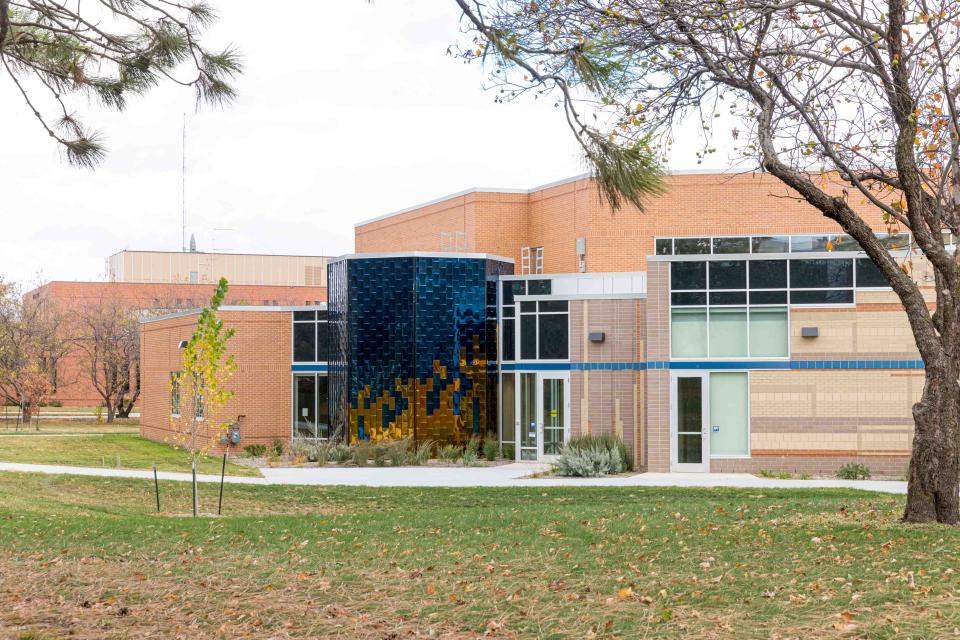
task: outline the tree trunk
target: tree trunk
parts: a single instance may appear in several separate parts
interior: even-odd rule
[[[116,413],[115,408],[112,402],[106,402],[105,407],[107,412],[106,423],[110,424],[114,422],[115,414]]]
[[[960,522],[960,455],[960,387],[957,370],[949,360],[949,356],[943,356],[941,362],[928,363],[922,397],[913,407],[915,426],[912,457],[910,463],[907,501],[903,521],[911,523],[937,522],[954,525]]]

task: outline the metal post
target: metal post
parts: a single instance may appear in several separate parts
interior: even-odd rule
[[[218,515],[221,515],[222,505],[223,491],[225,471],[225,467],[227,456],[226,451],[223,456],[221,475],[221,480],[219,496],[218,507]]]
[[[161,509],[160,502],[159,490],[156,465],[154,465],[153,468],[155,484],[155,488],[156,502],[157,512],[159,513]]]
[[[194,459],[192,466],[192,511],[193,517],[197,517],[197,491],[196,468],[196,463]]]

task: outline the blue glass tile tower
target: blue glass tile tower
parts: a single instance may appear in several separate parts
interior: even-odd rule
[[[409,254],[347,256],[331,261],[328,270],[328,306],[331,335],[329,371],[331,426],[348,440],[411,437],[419,441],[458,442],[496,430],[496,283],[499,276],[513,274],[512,260],[477,254]]]

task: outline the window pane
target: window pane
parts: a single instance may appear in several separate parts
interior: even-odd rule
[[[707,295],[706,292],[673,292],[671,295],[671,301],[674,306],[698,306],[706,304]]]
[[[791,252],[825,252],[829,250],[828,245],[831,239],[826,235],[818,235],[814,236],[795,236],[791,238]]]
[[[537,355],[536,346],[536,315],[526,315],[521,317],[521,336],[520,340],[521,346],[521,359],[528,360],[535,360]]]
[[[293,323],[294,353],[294,362],[311,362],[315,361],[316,353],[316,346],[315,323],[311,322],[307,323]]]
[[[541,301],[538,303],[540,312],[568,312],[568,301],[564,300],[554,300],[552,301]]]
[[[703,310],[676,309],[672,312],[671,331],[672,356],[677,357],[707,356],[707,312]]]
[[[515,359],[515,319],[503,319],[503,329],[501,357],[505,361],[511,361]]]
[[[316,311],[293,311],[293,319],[296,321],[311,321],[315,320],[316,316]]]
[[[873,262],[868,258],[857,259],[856,266],[856,282],[858,288],[869,287],[890,287],[889,283]]]
[[[565,359],[569,358],[568,349],[568,314],[550,314],[539,316],[539,359]]]
[[[551,280],[530,280],[527,284],[527,295],[551,295]]]
[[[316,400],[316,376],[310,375],[308,376],[295,376],[295,437],[312,438],[317,437]]]
[[[514,297],[517,295],[525,295],[526,289],[526,282],[521,280],[517,281],[505,281],[503,284],[503,305],[510,305],[514,304]]]
[[[833,251],[860,251],[862,250],[859,244],[853,238],[846,234],[843,234],[833,237]]]
[[[516,405],[515,374],[511,373],[503,373],[501,377],[501,432],[500,436],[501,442],[511,443],[515,443],[516,424]]]
[[[787,288],[787,260],[756,260],[750,262],[750,289],[764,289]]]
[[[328,352],[329,344],[329,322],[319,322],[317,325],[317,361],[324,362],[329,360]]]
[[[719,254],[750,253],[750,239],[747,237],[729,237],[727,238],[713,238],[713,254]]]
[[[317,404],[318,408],[317,417],[317,436],[321,438],[329,438],[329,423],[328,378],[325,374],[317,376]]]
[[[724,291],[718,292],[710,292],[709,296],[710,304],[713,305],[745,305],[746,303],[747,296],[746,292]]]
[[[673,251],[672,244],[672,239],[657,239],[655,242],[655,251],[656,255],[672,255]]]
[[[709,263],[709,289],[746,289],[746,261],[736,261],[724,260],[722,261],[714,261]]]
[[[671,286],[672,290],[706,289],[706,262],[671,262]]]
[[[786,357],[789,353],[788,330],[788,313],[786,308],[750,309],[750,357]]]
[[[710,254],[710,238],[674,238],[674,251],[676,255]]]
[[[790,293],[790,304],[844,304],[853,303],[853,289],[847,289],[845,290],[804,290],[800,291],[792,290]]]
[[[787,290],[781,291],[750,291],[750,304],[753,305],[778,304],[787,304]]]
[[[878,234],[878,237],[883,245],[890,250],[904,250],[909,248],[910,235],[906,233],[898,233],[896,234]]]
[[[807,259],[807,260],[790,260],[790,287],[794,289],[817,288],[841,288],[853,286],[853,261],[849,259]]]
[[[787,253],[789,250],[789,236],[758,236],[752,238],[752,253]]]
[[[318,321],[327,321],[328,319],[328,311],[326,310],[319,310],[316,312]]]
[[[513,318],[515,315],[515,306],[507,306],[501,308],[501,317],[506,318]]]
[[[737,310],[711,310],[710,315],[709,331],[710,335],[710,356],[714,357],[747,356],[747,314],[745,309]]]
[[[532,313],[536,312],[536,302],[532,301],[525,301],[520,303],[520,307],[521,313]]]

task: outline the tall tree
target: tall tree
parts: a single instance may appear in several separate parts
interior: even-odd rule
[[[529,90],[555,94],[614,206],[626,201],[641,205],[647,182],[635,179],[679,127],[699,126],[705,142],[701,153],[711,153],[715,122],[728,122],[736,151],[745,164],[768,171],[855,239],[883,274],[904,306],[926,372],[922,397],[912,406],[915,426],[905,521],[957,523],[960,458],[960,264],[948,238],[960,236],[960,3],[949,0],[708,0],[702,3],[685,0],[457,0],[474,41],[459,52],[469,60],[491,55],[506,98]],[[856,209],[859,200],[871,204],[891,226],[908,231],[934,272],[936,304],[931,308],[899,256],[891,253]],[[829,191],[818,175],[843,184],[842,195]]]
[[[106,421],[111,424],[115,417],[128,417],[140,393],[139,377],[140,369],[140,332],[139,323],[141,312],[136,311],[129,302],[118,297],[107,294],[96,300],[85,301],[77,311],[78,319],[78,333],[76,341],[87,378],[100,396],[107,414]]]
[[[163,80],[194,88],[198,106],[202,102],[218,105],[232,100],[236,94],[231,82],[242,69],[240,57],[232,45],[216,52],[205,47],[200,38],[217,17],[211,6],[201,0],[182,2],[175,0],[101,0],[90,2],[75,0],[0,0],[0,71],[12,81],[47,134],[61,145],[70,164],[93,168],[105,155],[102,134],[83,125],[69,103],[74,93],[94,98],[109,109],[124,110],[129,96],[142,94]]]
[[[38,406],[56,391],[60,361],[69,350],[72,343],[72,338],[66,328],[65,314],[55,303],[44,297],[24,298],[20,288],[13,284],[0,281],[0,398],[20,406],[25,422],[29,420]]]

